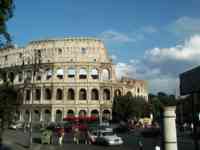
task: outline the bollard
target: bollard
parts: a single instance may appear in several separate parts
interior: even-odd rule
[[[165,150],[177,150],[177,142],[176,125],[176,121],[175,123],[176,116],[175,112],[176,108],[176,106],[168,106],[164,107],[164,113],[163,117],[164,117],[163,119],[164,123],[163,121],[164,129],[164,146]]]

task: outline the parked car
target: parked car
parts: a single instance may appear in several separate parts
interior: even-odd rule
[[[22,128],[23,126],[23,124],[21,123],[12,123],[9,127],[10,129],[14,129],[15,130],[19,128]]]
[[[123,144],[123,142],[122,138],[113,133],[112,131],[108,130],[100,130],[97,135],[96,139],[96,143],[99,144],[108,145],[110,146],[115,145],[119,145]]]
[[[98,132],[97,130],[91,130],[89,131],[88,132],[88,140],[91,144],[95,144],[96,142],[96,140]]]

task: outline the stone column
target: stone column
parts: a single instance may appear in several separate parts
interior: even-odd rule
[[[175,123],[176,116],[175,112],[176,108],[175,106],[168,106],[164,108],[163,120],[164,128],[164,146],[165,150],[177,150],[177,142],[176,125],[176,121]]]
[[[51,122],[55,122],[55,113],[53,112],[55,112],[53,108],[51,111]]]

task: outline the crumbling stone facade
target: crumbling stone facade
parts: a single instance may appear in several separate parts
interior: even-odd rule
[[[20,121],[30,121],[30,119],[36,121],[61,121],[63,117],[70,115],[85,115],[89,116],[94,115],[103,117],[105,119],[111,119],[112,113],[112,103],[115,95],[123,95],[130,91],[133,96],[141,96],[148,100],[148,96],[147,85],[145,81],[122,78],[121,80],[117,80],[115,73],[115,67],[112,63],[112,61],[109,57],[102,41],[95,38],[77,37],[79,38],[70,38],[56,39],[32,41],[26,47],[20,48],[13,48],[1,49],[0,58],[0,68],[7,70],[7,75],[12,75],[14,85],[19,88],[22,94],[21,101],[22,105],[21,105],[18,113]]]

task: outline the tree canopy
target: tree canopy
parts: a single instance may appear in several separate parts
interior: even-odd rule
[[[0,48],[7,46],[9,46],[11,42],[11,37],[7,30],[6,22],[11,18],[12,18],[13,14],[14,6],[13,0],[0,0]]]

